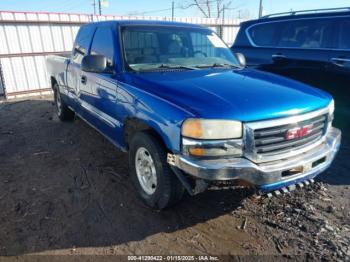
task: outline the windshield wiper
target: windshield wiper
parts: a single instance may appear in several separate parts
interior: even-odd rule
[[[182,69],[193,70],[197,70],[197,68],[195,67],[186,66],[182,65],[173,65],[161,64],[161,65],[156,68],[159,69]]]
[[[187,66],[181,65],[175,65],[161,64],[161,65],[154,67],[147,68],[143,69],[140,69],[140,71],[152,71],[162,69],[177,69],[194,70],[198,70],[198,68],[194,67]]]
[[[201,68],[218,68],[218,67],[222,68],[227,67],[234,68],[238,68],[240,69],[241,67],[237,65],[226,63],[213,63],[215,64],[203,65],[198,65],[194,67]]]

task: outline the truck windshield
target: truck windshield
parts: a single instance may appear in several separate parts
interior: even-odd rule
[[[165,69],[174,69],[178,68],[192,70],[204,68],[225,67],[231,68],[234,67],[239,67],[239,63],[231,51],[226,45],[215,33],[208,29],[186,27],[166,26],[126,26],[122,28],[122,35],[124,58],[125,65],[127,70],[138,71],[149,71]]]

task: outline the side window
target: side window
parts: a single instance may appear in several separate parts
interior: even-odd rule
[[[111,29],[108,27],[98,27],[95,33],[92,44],[90,53],[93,55],[102,55],[106,57],[107,61],[107,65],[110,69],[113,67],[114,53],[114,46],[113,35]]]
[[[255,45],[263,47],[270,47],[275,46],[276,41],[276,37],[279,30],[280,23],[276,22],[277,23],[272,23],[258,24],[253,26],[248,29],[248,33],[251,39]]]
[[[349,32],[350,24],[350,18],[347,20],[343,20],[341,23],[339,35],[339,39],[338,46],[339,49],[343,49],[350,50],[350,36]]]
[[[79,31],[76,38],[76,42],[75,40],[72,56],[72,59],[74,63],[81,64],[82,59],[87,52],[92,37],[93,31],[94,30],[90,27],[86,26],[82,26]]]
[[[277,47],[295,48],[314,49],[331,47],[331,41],[333,32],[332,27],[332,20],[330,19],[317,20],[305,19],[305,20],[282,22],[280,27],[282,27],[279,39],[277,43]]]

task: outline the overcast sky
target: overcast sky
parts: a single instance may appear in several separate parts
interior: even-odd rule
[[[67,12],[80,13],[93,13],[93,0],[10,0],[0,0],[0,10],[29,11]],[[103,13],[108,14],[122,15],[137,14],[151,16],[171,16],[171,8],[172,0],[109,0],[109,8],[103,8]],[[263,0],[264,14],[288,11],[293,10],[299,10],[325,8],[330,8],[350,6],[350,0],[293,0],[289,1],[283,0]],[[231,9],[226,12],[226,17],[237,18],[238,14],[245,15],[249,14],[251,18],[255,18],[258,13],[259,0],[232,0]],[[193,8],[183,10],[181,7],[192,1],[188,0],[174,0],[175,4],[175,16],[202,16],[197,9]]]

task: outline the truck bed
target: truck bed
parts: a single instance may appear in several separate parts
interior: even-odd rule
[[[51,77],[55,77],[56,80],[60,82],[60,84],[65,84],[66,82],[66,76],[65,78],[67,67],[70,61],[70,54],[69,52],[67,53],[63,53],[60,55],[51,55],[47,56],[46,61],[46,65],[48,73]]]

